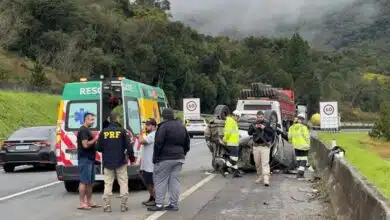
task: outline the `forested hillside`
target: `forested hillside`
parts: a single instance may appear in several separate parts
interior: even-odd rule
[[[319,100],[337,100],[342,102],[343,117],[360,120],[371,120],[369,113],[365,114],[359,111],[377,112],[381,101],[390,98],[389,83],[384,79],[378,80],[363,76],[363,72],[383,73],[376,69],[366,68],[366,64],[374,62],[375,56],[362,57],[356,48],[339,51],[321,51],[314,48],[297,33],[285,38],[250,37],[240,40],[233,40],[226,37],[214,37],[201,34],[180,22],[172,22],[169,18],[170,5],[168,1],[146,0],[137,0],[130,4],[128,0],[1,0],[0,5],[0,44],[9,53],[24,57],[35,63],[28,76],[16,80],[21,83],[42,82],[42,86],[59,86],[54,80],[68,81],[77,79],[81,76],[123,76],[150,84],[161,86],[166,92],[172,105],[176,108],[181,108],[181,97],[200,97],[202,101],[202,111],[211,112],[216,104],[224,103],[233,106],[240,90],[252,82],[260,81],[280,87],[296,89],[298,101],[309,105],[311,112],[317,111]],[[2,79],[15,80],[15,69],[5,69],[0,65]],[[40,80],[30,80],[36,77]],[[48,68],[56,71],[47,71]]]

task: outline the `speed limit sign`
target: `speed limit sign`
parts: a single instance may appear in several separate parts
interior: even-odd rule
[[[338,129],[339,127],[340,118],[338,112],[338,102],[332,101],[334,102],[320,102],[320,123],[321,129]]]
[[[192,112],[196,110],[197,109],[197,105],[196,102],[192,101],[189,101],[186,105],[187,110]]]
[[[183,115],[185,119],[199,119],[200,117],[200,99],[198,98],[185,98],[187,99],[183,99]]]
[[[332,115],[334,113],[334,109],[335,110],[333,106],[329,104],[328,104],[324,106],[323,110],[324,114],[328,115]]]

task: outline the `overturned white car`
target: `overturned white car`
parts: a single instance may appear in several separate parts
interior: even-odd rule
[[[265,120],[273,127],[275,131],[270,153],[271,158],[270,163],[271,170],[279,169],[282,170],[290,170],[295,168],[295,155],[292,147],[285,139],[287,135],[283,132],[281,123],[278,121],[277,112],[273,110],[264,110]],[[228,154],[222,141],[223,137],[225,122],[226,117],[229,113],[229,108],[224,105],[218,105],[214,111],[213,118],[209,123],[205,133],[206,141],[212,155],[212,165],[215,170],[218,170],[223,167]],[[254,122],[256,119],[255,115],[243,115],[238,122],[239,126],[240,142],[240,153],[238,165],[241,170],[255,170],[255,164],[252,152],[252,144],[253,146],[252,137],[247,134],[250,124]]]

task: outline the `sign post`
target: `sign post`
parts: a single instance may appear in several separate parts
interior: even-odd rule
[[[190,119],[199,119],[201,118],[200,111],[200,99],[198,98],[186,98],[184,99],[183,100],[183,120]]]
[[[332,102],[320,102],[320,128],[326,130],[339,130],[339,124],[340,120],[338,110],[338,102],[334,101],[330,101]]]

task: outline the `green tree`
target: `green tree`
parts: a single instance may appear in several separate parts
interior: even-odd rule
[[[42,64],[37,62],[33,64],[35,65],[34,66],[31,72],[30,83],[31,86],[35,87],[44,88],[48,88],[50,85],[51,84],[49,79],[46,76],[44,72],[44,68]]]
[[[378,131],[382,134],[384,138],[388,141],[390,140],[390,102],[388,101],[384,101],[380,106],[380,119],[377,123],[377,127]]]
[[[284,70],[287,72],[291,73],[294,81],[298,79],[299,78],[301,74],[310,73],[311,71],[311,59],[309,55],[309,51],[310,47],[309,48],[308,42],[304,41],[302,37],[297,33],[295,33],[292,37],[287,47],[286,53],[284,63],[285,61],[285,66]]]

